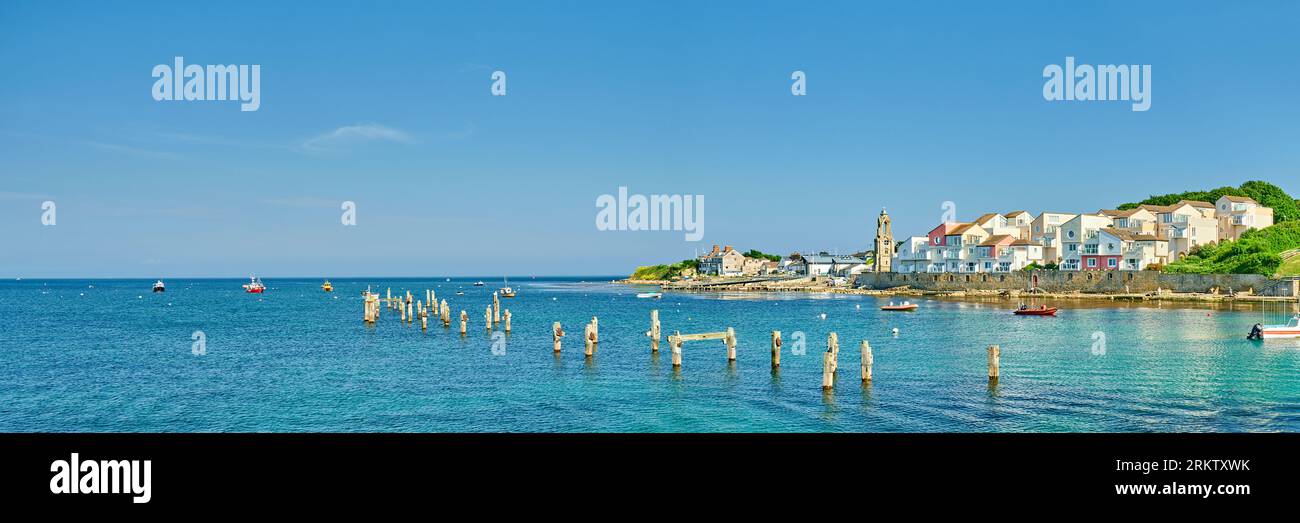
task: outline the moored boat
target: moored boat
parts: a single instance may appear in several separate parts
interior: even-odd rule
[[[259,279],[254,276],[250,276],[250,282],[242,286],[247,293],[263,293],[265,289],[265,285]]]
[[[331,292],[333,291],[333,287],[331,282],[327,280],[322,284],[322,290],[325,292]]]
[[[165,283],[161,280],[157,280],[153,286],[152,291],[156,293],[161,292],[165,292]]]
[[[647,292],[645,293],[639,293],[635,296],[638,298],[658,299],[662,297],[662,293],[658,292]]]
[[[1032,308],[1022,305],[1021,308],[1014,310],[1012,314],[1026,316],[1055,316],[1055,315],[1059,309],[1056,307],[1047,307],[1046,305],[1042,305],[1035,308]]]
[[[504,298],[511,298],[515,297],[516,293],[514,289],[508,284],[508,276],[504,280],[503,287],[499,289],[500,296]]]
[[[896,304],[891,301],[888,305],[882,306],[881,305],[880,310],[885,311],[913,311],[917,309],[919,305],[908,302],[904,302],[900,304]]]
[[[1294,315],[1286,324],[1280,325],[1266,325],[1256,324],[1247,339],[1295,339],[1300,338],[1300,315]]]
[[[480,287],[485,286],[485,283],[481,280],[474,283],[473,286]]]

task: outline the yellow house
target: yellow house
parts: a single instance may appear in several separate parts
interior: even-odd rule
[[[1215,204],[1215,214],[1219,222],[1219,239],[1224,240],[1228,239],[1235,240],[1240,238],[1241,234],[1251,229],[1263,228],[1273,225],[1273,209],[1262,205],[1248,197],[1230,196],[1224,195]]]

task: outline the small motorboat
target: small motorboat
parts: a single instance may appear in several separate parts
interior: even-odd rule
[[[464,292],[462,291],[458,291],[454,294],[459,295],[464,295]]]
[[[900,304],[896,304],[891,301],[888,305],[882,306],[881,305],[880,310],[885,311],[913,311],[917,309],[919,305],[908,302],[904,302]]]
[[[242,286],[247,293],[264,293],[265,287],[263,283],[259,279],[254,276],[250,276],[250,282]]]
[[[1034,308],[1022,305],[1019,309],[1014,310],[1013,314],[1017,315],[1032,316],[1055,316],[1055,315],[1059,309],[1056,307],[1047,307],[1045,304]]]
[[[157,280],[153,286],[152,291],[156,293],[165,292],[165,283],[161,280]]]
[[[327,280],[322,284],[322,290],[325,292],[331,292],[333,291],[333,287],[331,282]]]
[[[1284,325],[1266,325],[1256,324],[1248,336],[1248,339],[1256,340],[1269,339],[1295,339],[1300,338],[1300,314],[1294,316]]]
[[[485,283],[481,280],[474,283],[473,286],[478,287],[486,286],[485,285]]]
[[[662,297],[662,293],[658,292],[646,292],[644,293],[640,293],[636,294],[636,298],[658,299]]]
[[[516,293],[512,287],[508,285],[508,278],[505,277],[503,287],[499,289],[499,293],[502,298],[511,298],[515,297]]]

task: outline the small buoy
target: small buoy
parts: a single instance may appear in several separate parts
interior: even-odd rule
[[[142,295],[138,295],[137,297],[138,299],[142,299]]]
[[[898,336],[900,331],[899,330],[899,329],[895,327],[895,328],[892,329],[892,333],[894,336]]]
[[[821,320],[825,320],[827,316],[825,313],[821,313],[819,317],[820,317]]]
[[[858,305],[855,305],[855,309],[859,310],[861,309],[861,305],[860,304],[856,304]]]

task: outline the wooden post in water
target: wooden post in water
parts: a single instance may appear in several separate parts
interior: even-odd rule
[[[585,345],[584,354],[587,356],[593,356],[595,351],[597,340],[596,328],[594,322],[595,318],[593,318],[593,322],[586,325],[584,329],[584,337]]]
[[[675,368],[680,368],[682,364],[682,346],[683,342],[680,331],[675,331],[675,335],[669,336],[668,340],[670,344],[672,365]]]
[[[987,348],[988,360],[988,376],[990,381],[997,381],[1000,376],[1000,347],[997,345],[992,345]]]
[[[509,309],[505,309],[503,313],[504,319],[504,329],[507,333],[511,332],[511,322],[512,316]]]
[[[728,327],[726,331],[726,336],[724,339],[727,349],[727,355],[728,361],[736,361],[736,344],[737,344],[734,330],[732,327]]]
[[[462,310],[459,317],[460,319],[460,334],[463,336],[467,334],[467,326],[468,316],[466,312]]]
[[[832,359],[833,357],[832,353],[829,349],[823,353],[823,373],[822,388],[824,391],[828,391],[832,389],[834,384],[834,375]]]
[[[400,321],[401,323],[405,323],[407,319],[406,314],[406,309],[405,305],[399,305],[401,317],[400,315]]]
[[[659,349],[659,344],[661,336],[661,327],[659,319],[659,311],[656,309],[651,311],[651,325],[650,330],[645,333],[650,339],[652,352],[657,352]]]
[[[489,306],[485,308],[485,329],[490,332],[492,329],[494,324],[493,319],[492,308]]]
[[[445,328],[449,328],[451,319],[449,307],[445,299],[441,301],[440,310],[440,316],[442,320],[443,324]]]
[[[560,322],[553,322],[553,334],[554,352],[557,353],[561,352],[561,341],[564,335]]]
[[[828,338],[828,348],[831,354],[832,371],[833,373],[838,371],[838,356],[839,346],[837,333],[831,332]]]
[[[385,301],[387,306],[390,310],[393,308],[393,304],[391,291],[391,287],[386,289],[386,296]]]
[[[594,315],[591,321],[592,343],[598,343],[599,339],[598,330],[598,318]]]
[[[771,334],[771,365],[774,369],[780,367],[782,339],[780,330],[774,330]]]
[[[427,331],[428,317],[428,312],[421,303],[418,308],[419,308],[419,315],[421,322],[421,331]]]
[[[861,378],[863,382],[872,381],[872,375],[873,357],[872,350],[867,340],[863,340],[861,343]]]
[[[413,304],[408,297],[408,299],[405,305],[406,313],[406,319],[407,323],[411,323],[414,321],[413,308]]]
[[[492,311],[493,311],[491,323],[495,324],[501,322],[501,311],[499,298],[497,290],[493,292]]]

